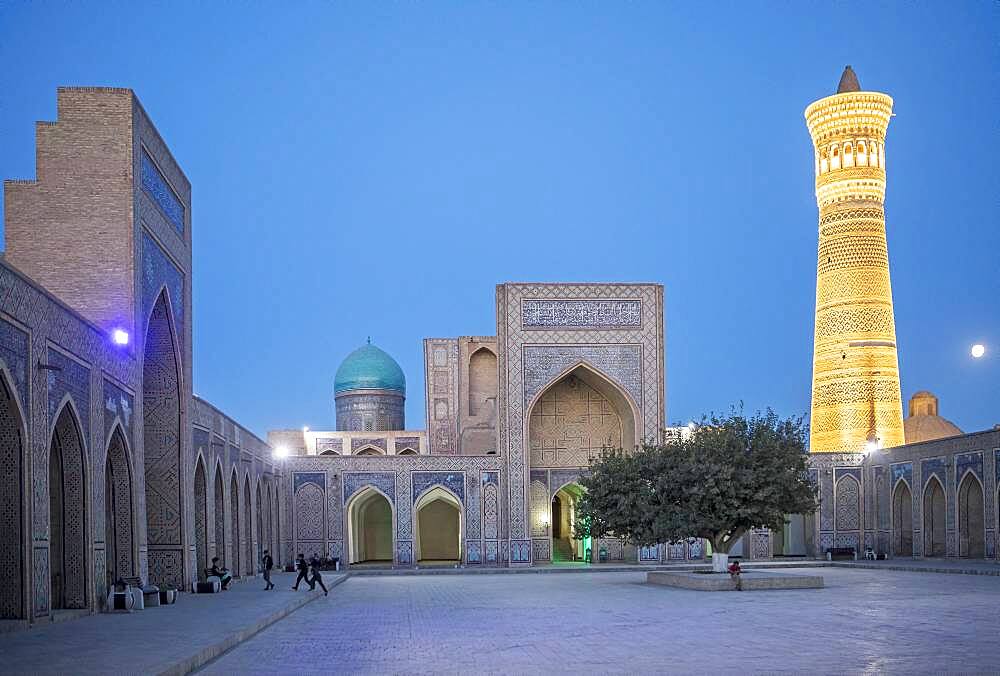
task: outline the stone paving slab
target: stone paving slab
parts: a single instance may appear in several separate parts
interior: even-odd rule
[[[262,578],[235,582],[228,591],[217,594],[179,594],[177,604],[152,608],[127,614],[99,614],[64,622],[39,624],[26,631],[0,635],[0,673],[65,674],[186,674],[312,601],[328,602],[320,590],[311,592],[305,587],[296,592],[290,590],[295,574],[276,573],[273,577],[276,589],[265,592]],[[346,575],[326,573],[324,581],[329,589],[345,581]]]
[[[643,570],[582,575],[529,575],[350,577],[326,603],[313,603],[275,624],[203,668],[205,674],[296,674],[329,673],[361,674],[512,673],[833,673],[888,672],[901,674],[995,672],[1000,662],[999,578],[984,576],[938,575],[837,567],[823,569],[826,588],[755,594],[711,594],[672,588],[649,590]]]

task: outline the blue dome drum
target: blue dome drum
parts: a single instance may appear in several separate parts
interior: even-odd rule
[[[337,431],[389,431],[405,429],[404,409],[405,395],[405,376],[397,362],[386,352],[369,343],[355,350],[344,359],[337,371],[334,384],[337,426]]]

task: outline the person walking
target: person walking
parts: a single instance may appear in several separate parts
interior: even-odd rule
[[[309,580],[310,584],[310,589],[314,589],[316,584],[319,584],[323,590],[326,597],[328,594],[328,590],[323,581],[319,566],[318,560],[314,557],[311,561],[310,566],[311,579]]]
[[[305,580],[308,584],[308,574],[309,568],[302,553],[299,553],[295,562],[295,565],[298,575],[292,588],[292,590],[298,591],[299,583]],[[312,584],[309,585],[312,589]]]
[[[273,568],[273,559],[268,550],[264,550],[263,554],[262,565],[264,579],[266,583],[265,590],[269,590],[273,589],[275,585],[271,582],[271,571]]]

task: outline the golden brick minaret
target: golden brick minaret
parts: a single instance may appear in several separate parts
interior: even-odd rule
[[[875,446],[889,447],[904,444],[900,387],[883,204],[886,184],[884,141],[894,101],[884,93],[862,91],[854,71],[847,65],[836,94],[813,102],[804,113],[815,151],[816,195],[819,211],[819,234],[810,447],[811,452],[859,452]]]

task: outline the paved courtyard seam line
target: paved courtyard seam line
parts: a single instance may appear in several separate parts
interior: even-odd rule
[[[185,676],[214,661],[269,627],[307,605],[322,597],[318,594],[308,594],[283,608],[262,619],[253,625],[232,633],[216,643],[201,650],[191,656],[176,662],[165,670],[159,672],[158,676]],[[345,575],[332,579],[328,583],[328,588],[332,589],[345,581],[350,576]]]

